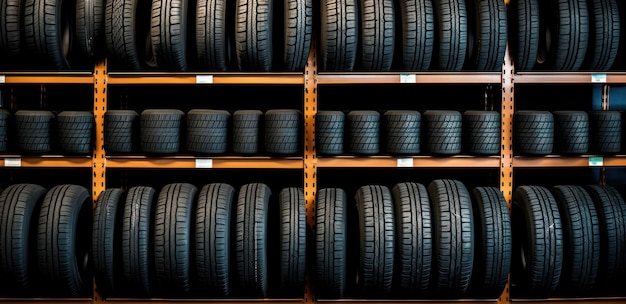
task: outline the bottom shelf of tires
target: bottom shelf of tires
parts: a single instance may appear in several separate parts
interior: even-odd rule
[[[497,185],[497,170],[439,170],[437,174],[416,170],[369,170],[369,178],[354,170],[323,169],[319,172],[314,213],[307,209],[306,195],[299,169],[246,174],[246,170],[228,173],[173,171],[168,174],[152,174],[141,183],[136,176],[147,175],[145,170],[111,170],[110,175],[116,179],[129,178],[126,182],[113,182],[93,201],[88,187],[77,183],[63,183],[63,179],[33,178],[33,182],[19,178],[5,184],[0,195],[0,302],[20,301],[72,302],[95,301],[94,290],[109,303],[178,302],[301,302],[308,292],[321,302],[450,301],[495,302],[507,287],[514,302],[598,299],[616,302],[625,301],[626,251],[626,203],[616,187],[587,183],[582,184],[542,185],[522,176],[513,191],[511,209]],[[398,173],[391,178],[386,171]]]

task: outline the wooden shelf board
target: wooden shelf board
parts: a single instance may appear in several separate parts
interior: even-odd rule
[[[394,73],[345,73],[319,73],[317,77],[319,84],[400,84],[402,83],[409,84],[413,83],[418,84],[449,84],[453,83],[458,84],[500,84],[502,77],[500,72],[487,72],[483,73],[467,72],[443,72],[439,73],[429,72],[408,72],[404,73],[400,72]],[[402,77],[405,75],[411,75],[411,77]]]
[[[70,156],[54,155],[36,156],[4,155],[0,157],[0,167],[9,167],[48,168],[90,168],[94,165],[90,156]]]
[[[106,161],[106,168],[124,168],[129,169],[133,168],[160,169],[168,168],[173,169],[195,168],[200,169],[218,169],[222,168],[227,169],[303,169],[303,161],[301,157],[262,157],[258,156],[242,157],[231,157],[227,156],[210,158],[206,157],[180,156],[162,157],[134,156],[107,156]]]
[[[605,73],[603,72],[519,72],[514,75],[514,80],[516,84],[551,84],[549,85],[558,84],[602,84],[606,83],[611,84],[618,84],[622,83],[626,84],[626,73],[610,72]],[[605,81],[597,82],[598,78],[594,78],[594,75],[606,75]]]
[[[0,72],[0,84],[78,84],[94,84],[94,79],[92,72]]]
[[[443,157],[421,156],[394,157],[386,156],[372,156],[368,157],[352,156],[322,157],[321,155],[317,159],[317,168],[330,167],[351,168],[358,167],[363,168],[378,167],[391,168],[402,167],[425,168],[498,168],[500,165],[500,160],[498,156],[489,157],[459,156]]]
[[[203,73],[199,74],[195,73],[161,73],[157,72],[153,73],[117,72],[109,72],[107,82],[111,85],[148,85],[152,84],[173,85],[187,84],[190,85],[241,84],[249,84],[304,85],[304,75],[301,73],[254,73],[213,73],[215,74]]]

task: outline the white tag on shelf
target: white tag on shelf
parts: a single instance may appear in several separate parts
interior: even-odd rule
[[[595,156],[597,157],[589,157],[588,162],[589,166],[592,167],[599,167],[603,166],[603,157],[599,156]]]
[[[413,159],[411,158],[398,158],[397,161],[397,167],[413,167]]]
[[[0,84],[4,84],[6,81],[6,76],[4,75],[0,75]]]
[[[591,74],[591,82],[594,83],[606,83],[607,81],[607,75],[605,74]]]
[[[213,75],[197,75],[196,78],[196,84],[213,84]]]
[[[21,167],[21,158],[5,158],[4,162],[4,166],[7,167]]]
[[[197,159],[196,158],[195,163],[196,168],[212,168],[213,166],[212,159]]]
[[[416,75],[414,74],[401,74],[400,77],[400,83],[416,83]]]

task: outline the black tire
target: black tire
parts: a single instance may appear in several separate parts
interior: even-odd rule
[[[126,197],[123,214],[122,227],[122,263],[124,271],[125,282],[129,285],[127,287],[134,295],[141,296],[151,296],[154,286],[153,278],[154,276],[152,247],[153,245],[153,238],[152,234],[154,219],[153,205],[156,198],[157,193],[154,188],[147,186],[136,186],[129,189]]]
[[[387,153],[396,154],[420,154],[421,116],[420,111],[406,110],[388,110],[383,115],[383,121],[384,125],[382,129],[384,130],[385,150]]]
[[[306,247],[306,234],[307,230],[306,221],[306,214],[303,189],[296,187],[289,187],[281,190],[279,194],[280,222],[280,226],[279,230],[280,236],[280,288],[283,294],[287,295],[300,296],[303,294],[305,285]]]
[[[263,127],[262,121],[264,113],[259,110],[238,110],[233,113],[233,152],[239,154],[254,154],[259,152],[260,131]]]
[[[360,15],[359,19],[361,23],[360,27],[360,54],[361,52],[360,65],[361,69],[368,71],[389,71],[392,65],[395,45],[395,21],[394,0],[360,0]]]
[[[318,191],[316,196],[315,239],[315,283],[317,287],[316,294],[321,298],[342,298],[346,289],[347,281],[347,199],[345,191],[340,188],[323,188]]]
[[[188,0],[169,0],[165,1],[159,0],[152,0],[151,19],[151,30],[150,35],[155,54],[156,60],[159,67],[167,70],[180,71],[187,71],[189,67],[187,49],[188,45],[187,32],[188,23],[187,19],[188,11]]]
[[[318,154],[333,155],[338,155],[344,153],[344,140],[345,118],[345,114],[341,111],[320,110],[316,114],[315,123],[316,145],[316,150]]]
[[[105,113],[104,120],[104,147],[107,153],[130,153],[136,150],[136,144],[138,141],[138,120],[139,114],[133,110],[109,110]]]
[[[540,1],[541,35],[539,46],[538,63],[537,68],[546,70],[565,71],[576,71],[581,68],[586,55],[589,38],[589,14],[586,0],[552,0],[548,1]]]
[[[616,279],[623,279],[626,274],[626,220],[626,204],[623,198],[613,186],[589,185],[585,187],[592,199],[599,217],[601,246],[600,250],[601,254],[599,268],[598,279],[598,283],[610,285],[615,284]]]
[[[395,275],[398,288],[409,295],[423,294],[428,291],[431,276],[433,252],[433,239],[430,201],[426,187],[422,184],[410,182],[396,184],[391,190],[395,207],[396,245]]]
[[[88,59],[92,63],[106,52],[101,52],[105,47],[104,31],[105,5],[106,0],[76,0],[76,41],[81,57]]]
[[[43,200],[38,222],[37,250],[38,254],[39,273],[50,293],[74,297],[80,296],[92,292],[92,279],[88,272],[88,252],[91,245],[91,230],[93,218],[92,211],[92,203],[90,192],[83,186],[67,184],[53,186],[46,194]]]
[[[437,110],[429,110],[424,112],[422,116],[424,121],[425,131],[426,145],[428,152],[435,154],[448,155],[453,155],[461,153],[462,149],[462,115],[459,111]]]
[[[111,68],[115,69],[130,70],[136,71],[156,67],[157,65],[155,55],[150,36],[151,28],[150,20],[151,12],[151,2],[139,0],[106,0],[105,13],[105,39],[108,57],[111,59]]]
[[[554,146],[555,152],[563,154],[583,154],[588,152],[589,148],[589,116],[587,112],[583,111],[553,111],[554,119]]]
[[[435,25],[432,0],[403,0],[398,2],[399,9],[402,28],[402,42],[397,46],[401,48],[402,60],[402,69],[406,71],[426,71],[431,67],[432,56],[435,40]]]
[[[520,186],[515,189],[513,196],[513,208],[511,212],[512,216],[513,236],[512,284],[516,284],[521,292],[525,292],[534,296],[548,296],[553,293],[559,283],[563,265],[563,235],[561,217],[556,201],[549,189],[541,186]]]
[[[165,185],[159,193],[156,205],[154,227],[154,254],[156,279],[161,293],[165,295],[189,295],[191,291],[191,250],[193,222],[192,216],[196,201],[197,189],[194,185],[186,183],[174,183]]]
[[[554,144],[554,118],[552,113],[548,111],[539,111],[521,110],[514,113],[514,130],[517,153],[521,154],[536,155],[546,155],[552,153]]]
[[[355,110],[350,112],[347,114],[348,126],[348,149],[350,153],[368,155],[374,155],[380,153],[380,115],[377,111],[361,110]]]
[[[105,297],[116,295],[119,286],[124,286],[120,283],[122,278],[120,265],[121,259],[120,241],[121,231],[121,211],[123,211],[123,204],[125,199],[126,191],[119,188],[110,188],[102,192],[98,197],[94,211],[94,216],[92,232],[91,257],[95,282],[99,294]]]
[[[272,35],[273,27],[273,15],[274,9],[272,0],[236,0],[235,41],[235,45],[239,70],[244,71],[270,72],[273,68],[273,39]]]
[[[0,278],[4,284],[3,289],[11,293],[22,294],[30,291],[37,276],[36,265],[32,265],[34,248],[31,251],[32,241],[35,237],[38,214],[43,198],[47,191],[44,187],[34,184],[21,183],[8,186],[0,193],[0,221],[4,224],[0,232]]]
[[[9,148],[9,140],[8,140],[10,132],[10,127],[12,116],[10,112],[8,110],[4,109],[0,109],[0,152],[4,152],[8,150]]]
[[[20,110],[14,113],[14,119],[16,134],[16,144],[18,151],[26,153],[44,153],[52,151],[52,138],[53,120],[55,116],[52,112],[44,110]]]
[[[359,286],[364,294],[371,295],[382,295],[389,294],[392,288],[395,252],[395,222],[393,201],[391,192],[386,186],[378,185],[367,185],[359,188],[355,196],[359,218],[360,259],[358,281]]]
[[[465,1],[447,0],[433,0],[435,14],[436,30],[436,39],[434,59],[434,69],[446,71],[459,71],[463,68],[466,56],[468,32],[467,23],[467,13]]]
[[[509,31],[509,40],[511,47],[511,53],[513,57],[514,64],[517,71],[526,71],[533,70],[536,64],[539,50],[540,30],[540,17],[539,0],[510,0],[508,11]]]
[[[56,132],[58,144],[61,151],[71,154],[90,155],[93,151],[93,143],[95,119],[93,113],[86,111],[61,111],[56,117]]]
[[[182,119],[185,113],[180,110],[174,109],[147,109],[141,112],[140,121],[140,140],[141,150],[146,153],[163,154],[173,154],[178,152],[180,148]]]
[[[198,0],[196,11],[196,50],[198,58],[199,68],[211,71],[226,71],[230,68],[232,51],[232,40],[234,8],[234,1],[224,0]]]
[[[14,59],[19,57],[24,47],[22,38],[23,36],[23,17],[24,0],[5,0],[0,3],[0,16],[2,17],[0,21],[0,54],[4,59],[12,58]],[[5,64],[11,64],[9,61]]]
[[[621,25],[619,8],[616,0],[592,0],[587,2],[589,7],[590,30],[589,33],[589,44],[586,57],[582,67],[583,69],[595,71],[607,71],[612,67],[616,60],[618,52],[621,34]]]
[[[356,63],[358,44],[359,18],[357,4],[356,0],[320,0],[320,42],[321,62],[320,67],[321,71],[352,71]]]
[[[504,1],[498,0],[475,0],[466,2],[468,17],[468,34],[472,43],[468,43],[467,57],[465,63],[467,69],[482,71],[501,71],[504,60],[508,31],[507,22],[507,13]]]
[[[621,114],[619,111],[597,110],[595,111],[589,111],[590,137],[590,151],[595,153],[604,154],[613,154],[621,152],[621,135],[622,129]]]
[[[282,63],[282,69],[288,71],[303,71],[307,63],[311,44],[313,28],[313,0],[284,0],[284,41]]]
[[[475,246],[473,209],[469,191],[461,181],[446,179],[438,179],[432,181],[427,188],[431,204],[434,238],[434,263],[436,272],[431,281],[431,286],[434,292],[447,297],[463,295],[468,289],[473,269],[474,251]]]
[[[463,119],[462,126],[463,138],[462,140],[465,151],[470,154],[487,155],[498,155],[500,151],[501,125],[501,119],[500,114],[496,111],[480,111],[468,110],[463,113]]]
[[[246,295],[266,297],[268,293],[268,278],[269,274],[268,261],[268,237],[267,233],[268,223],[268,210],[271,191],[267,185],[260,183],[244,184],[239,191],[237,203],[235,241],[236,247],[236,267],[238,275],[238,284],[241,289]]]
[[[562,220],[564,252],[563,267],[559,284],[571,293],[578,293],[587,291],[594,287],[598,271],[600,256],[600,235],[598,215],[592,199],[588,193],[582,186],[564,185],[557,185],[552,188],[552,192],[558,204]]]
[[[302,115],[299,110],[291,109],[272,109],[266,111],[264,114],[264,118],[265,152],[272,154],[280,154],[285,155],[294,154],[299,151],[300,141],[300,135],[302,127]]]
[[[493,187],[477,187],[472,190],[473,198],[474,218],[477,229],[474,236],[476,241],[474,271],[472,277],[471,288],[475,293],[488,298],[496,298],[501,295],[507,283],[510,271],[512,250],[512,233],[511,220],[507,203],[500,189]]]
[[[231,185],[223,183],[213,183],[204,185],[199,194],[196,208],[195,233],[195,261],[198,290],[210,295],[229,296],[231,288],[230,279],[231,259],[231,226],[232,208],[235,190]]]
[[[75,24],[74,23],[75,1],[69,0],[24,0],[24,6],[23,25],[25,50],[43,65],[49,68],[60,70],[70,69],[70,64],[68,58],[72,49],[73,37]]]
[[[191,152],[206,154],[221,154],[226,152],[228,140],[228,126],[230,115],[229,111],[220,110],[191,109],[186,115],[186,149]]]

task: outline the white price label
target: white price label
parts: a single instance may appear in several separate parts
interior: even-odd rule
[[[416,83],[416,75],[414,74],[401,74],[400,77],[400,83]]]
[[[196,78],[196,84],[213,84],[213,75],[197,75]]]
[[[6,76],[4,75],[0,75],[0,84],[2,84],[6,82]]]
[[[605,74],[592,74],[591,77],[591,82],[594,83],[606,83],[607,81],[607,75]]]
[[[397,161],[397,167],[413,167],[413,159],[411,158],[398,158]]]
[[[212,159],[196,159],[195,164],[197,169],[198,168],[212,168],[213,166]]]
[[[589,166],[592,167],[599,167],[603,166],[603,157],[589,157],[588,162]]]
[[[4,163],[5,167],[21,167],[21,158],[5,158]]]

